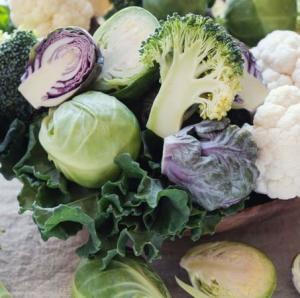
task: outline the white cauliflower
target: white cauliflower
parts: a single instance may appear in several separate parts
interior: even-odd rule
[[[90,21],[94,14],[94,10],[92,5],[89,0],[10,0],[9,2],[11,9],[11,17],[14,24],[23,29],[33,30],[38,36],[42,37],[60,27],[73,26],[78,26],[88,30],[90,26]]]
[[[267,97],[264,104],[258,108],[254,118],[254,126],[249,128],[259,149],[258,159],[256,164],[260,172],[260,175],[257,182],[256,191],[267,195],[272,198],[286,199],[290,199],[300,195],[300,89],[294,86],[282,86],[271,91]]]
[[[102,16],[106,14],[112,7],[112,5],[109,0],[90,0],[91,4],[92,3],[94,10],[96,16]]]
[[[269,34],[257,44],[258,45],[251,50],[257,61],[258,66],[262,72],[263,81],[270,90],[284,85],[294,85],[300,88],[300,35],[296,32],[284,30],[277,30]]]

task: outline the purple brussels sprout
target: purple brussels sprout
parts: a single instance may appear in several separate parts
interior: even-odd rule
[[[243,128],[231,124],[227,118],[222,121],[204,121],[198,124],[187,127],[176,134],[165,138],[162,162],[162,173],[167,176],[170,181],[185,188],[191,193],[193,201],[207,210],[211,211],[220,208],[226,208],[239,202],[250,194],[254,189],[257,178],[259,173],[255,164],[257,157],[257,147],[251,136],[250,132]]]
[[[262,105],[269,91],[263,83],[261,72],[256,62],[255,58],[246,45],[241,42],[239,42],[241,50],[243,55],[244,61],[244,71],[243,76],[241,82],[241,90],[235,99],[234,103],[233,108],[238,109],[244,108],[250,112],[254,112],[258,106]]]
[[[55,30],[51,33],[36,46],[32,53],[31,58],[22,77],[22,81],[19,90],[22,94],[31,104],[34,108],[55,106],[60,104],[88,85],[91,81],[99,75],[101,71],[103,62],[103,58],[98,47],[90,34],[83,29],[76,27],[68,27]]]

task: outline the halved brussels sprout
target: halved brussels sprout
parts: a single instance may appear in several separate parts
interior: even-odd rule
[[[292,269],[293,283],[295,287],[299,294],[300,294],[300,254],[298,254],[295,258],[293,262]]]
[[[190,290],[188,285],[180,285],[194,297],[241,298],[267,298],[271,297],[276,287],[276,271],[274,266],[267,256],[255,248],[241,243],[223,241],[225,242],[216,242],[203,244],[192,249],[183,257],[180,264],[189,274],[192,285],[198,290],[199,295],[195,294],[195,289]]]
[[[73,280],[72,291],[72,298],[90,298],[94,297],[109,298],[171,298],[170,294],[159,276],[152,271],[145,262],[138,258],[131,257],[121,258],[120,257],[114,259],[105,270],[101,270],[101,263],[100,259],[95,259],[91,260],[83,259],[76,272]]]
[[[12,298],[12,297],[7,290],[4,285],[0,282],[0,298]]]
[[[121,99],[136,98],[148,88],[151,87],[151,81],[155,80],[155,76],[156,70],[152,68],[150,69],[140,62],[140,54],[139,52],[142,42],[148,38],[159,26],[159,22],[153,15],[143,8],[137,7],[130,7],[120,11],[107,20],[94,34],[94,38],[99,46],[104,57],[104,66],[102,72],[94,83],[93,88],[113,95]]]

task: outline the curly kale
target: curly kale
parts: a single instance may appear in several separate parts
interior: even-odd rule
[[[16,118],[26,122],[33,115],[33,109],[20,93],[18,90],[21,80],[21,76],[23,75],[29,56],[31,48],[34,46],[37,40],[32,32],[24,31],[15,31],[11,34],[3,33],[0,37],[0,111],[0,120],[8,125]]]

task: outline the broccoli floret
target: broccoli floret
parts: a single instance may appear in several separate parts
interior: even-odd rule
[[[3,33],[0,34],[0,118],[2,122],[7,122],[7,125],[16,118],[26,122],[31,116],[33,112],[33,108],[30,105],[20,93],[18,89],[21,81],[21,77],[25,71],[25,67],[29,58],[30,51],[37,41],[36,38],[32,32],[24,31],[15,31],[11,34]]]
[[[234,98],[240,87],[240,79],[243,73],[243,59],[239,46],[227,32],[210,18],[194,15],[189,15],[182,17],[176,14],[167,19],[157,31],[145,41],[141,49],[141,61],[149,66],[160,65],[160,73],[161,87],[152,107],[148,121],[147,127],[161,137],[165,137],[180,130],[185,112],[192,106],[196,104],[199,106],[200,116],[204,119],[219,120],[223,118],[231,108]]]

